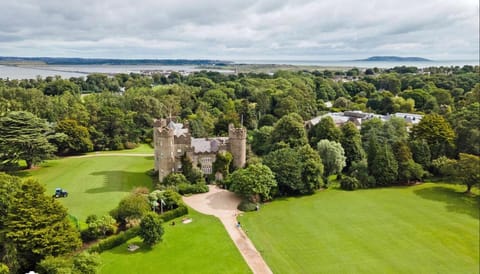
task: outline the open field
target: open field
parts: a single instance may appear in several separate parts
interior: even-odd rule
[[[477,188],[475,197],[464,195],[465,186],[436,183],[426,183],[411,187],[397,187],[356,191],[352,192],[331,189],[306,197],[284,199],[267,204],[258,212],[247,213],[240,219],[249,236],[270,266],[274,273],[479,273],[479,211],[480,201]]]
[[[193,223],[181,224],[181,218],[176,220],[175,226],[164,224],[165,233],[162,242],[149,250],[148,247],[143,246],[140,238],[135,238],[127,243],[101,254],[102,266],[99,273],[136,273],[140,274],[149,273],[238,273],[251,273],[247,265],[220,222],[216,217],[200,214],[189,208],[190,214],[187,216],[193,219]],[[142,247],[138,250],[133,252],[127,251],[127,245],[133,243]]]
[[[37,169],[25,172],[20,175],[33,176],[46,185],[47,193],[53,193],[56,187],[61,187],[68,191],[69,197],[58,199],[67,207],[70,214],[78,218],[81,222],[85,221],[86,217],[91,214],[103,215],[108,213],[112,209],[117,206],[118,202],[134,188],[144,186],[151,189],[152,185],[152,179],[145,173],[153,167],[153,156],[149,157],[127,156],[104,156],[100,157],[78,158],[65,158],[57,160],[51,160],[44,163]]]

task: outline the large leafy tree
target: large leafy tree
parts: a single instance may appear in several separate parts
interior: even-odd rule
[[[291,113],[284,116],[278,120],[274,127],[271,137],[272,143],[283,142],[287,144],[291,147],[298,147],[307,144],[307,135],[304,127],[303,120],[301,116],[295,113]]]
[[[346,158],[346,167],[349,168],[353,162],[360,161],[365,158],[365,152],[363,149],[361,136],[359,131],[356,127],[352,122],[348,122],[341,127],[341,135],[340,142],[344,150]]]
[[[408,183],[412,180],[421,180],[425,172],[420,164],[414,162],[412,154],[409,147],[405,141],[399,141],[394,144],[393,149],[394,154],[398,164],[398,179],[400,182],[404,182]]]
[[[72,225],[68,218],[66,209],[59,202],[44,194],[45,188],[39,182],[32,178],[28,178],[19,184],[19,190],[13,193],[11,204],[8,211],[5,222],[5,241],[12,243],[12,247],[16,249],[18,262],[21,270],[33,269],[34,265],[46,256],[56,256],[68,253],[81,246],[79,234]]]
[[[369,147],[368,164],[370,174],[375,180],[377,186],[383,186],[392,184],[397,181],[398,173],[398,164],[392,151],[391,147],[387,144],[379,145],[375,145],[371,144]]]
[[[150,246],[154,245],[160,241],[164,232],[162,225],[162,221],[156,213],[150,212],[143,217],[140,224],[139,236],[143,239],[144,243]]]
[[[346,165],[346,159],[345,155],[344,150],[340,143],[334,141],[324,140],[320,140],[317,145],[317,149],[323,164],[324,168],[323,179],[325,184],[329,183],[328,182],[328,177],[331,175],[340,174],[343,169]]]
[[[0,160],[15,163],[22,159],[26,161],[28,168],[48,158],[57,148],[48,142],[47,133],[49,130],[48,123],[29,112],[23,111],[13,111],[2,117],[0,117]]]
[[[305,194],[312,193],[320,187],[322,181],[323,167],[320,157],[317,152],[308,145],[298,148],[283,148],[272,152],[264,157],[264,164],[268,166],[273,172],[277,181],[280,194]]]
[[[232,191],[244,197],[252,202],[266,201],[272,198],[272,193],[277,184],[273,173],[268,166],[261,164],[252,164],[246,168],[237,170],[230,175],[227,179],[229,185]]]
[[[332,141],[340,141],[341,132],[339,128],[337,128],[331,116],[328,116],[321,119],[319,123],[312,127],[308,133],[309,140],[311,146],[315,146],[320,140],[326,139]]]
[[[135,193],[131,193],[131,194],[122,199],[119,203],[118,207],[111,211],[110,215],[116,219],[120,224],[125,225],[132,220],[139,220],[147,213],[151,210],[150,205],[147,198],[141,194]],[[187,180],[182,175],[185,181]]]
[[[480,157],[475,155],[460,153],[459,155],[459,159],[457,162],[457,176],[463,184],[465,184],[467,187],[466,193],[470,193],[472,186],[480,183]]]
[[[476,155],[480,155],[480,102],[475,102],[464,107],[460,109],[456,112],[450,115],[449,119],[457,135],[456,142],[457,152],[472,154]]]
[[[412,137],[414,140],[419,139],[423,139],[428,143],[431,153],[432,159],[435,159],[439,157],[445,155],[454,148],[455,133],[449,123],[441,116],[437,114],[429,114],[424,116],[420,122],[412,128]]]
[[[66,154],[71,153],[79,153],[91,151],[93,150],[93,144],[90,139],[90,135],[87,128],[82,126],[78,124],[76,120],[67,119],[61,121],[57,123],[55,130],[57,132],[67,135],[64,141],[57,144],[59,152]]]

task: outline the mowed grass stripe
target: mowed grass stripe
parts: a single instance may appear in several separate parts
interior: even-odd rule
[[[153,157],[121,156],[103,156],[101,157],[79,158],[66,158],[49,161],[41,165],[39,169],[30,171],[23,175],[28,175],[37,178],[42,183],[46,185],[47,190],[47,194],[53,194],[56,187],[61,187],[68,191],[69,197],[59,199],[68,209],[70,214],[75,216],[81,221],[85,221],[86,217],[91,214],[104,215],[117,206],[120,200],[136,187],[145,187],[152,188],[152,179],[147,175],[147,171],[153,167]]]
[[[479,198],[466,196],[460,192],[465,189],[461,186],[427,183],[419,186],[364,190],[352,192],[336,190],[327,190],[308,197],[286,199],[269,203],[258,212],[244,214],[241,221],[253,241],[275,273],[437,273],[478,273],[479,257]]]

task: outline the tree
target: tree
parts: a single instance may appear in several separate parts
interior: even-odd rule
[[[348,122],[341,127],[341,135],[340,142],[344,150],[346,158],[346,167],[349,168],[353,162],[360,161],[365,158],[365,152],[362,147],[362,142],[360,132],[352,122]]]
[[[59,122],[55,128],[55,131],[61,133],[65,134],[67,137],[65,141],[57,145],[59,152],[64,154],[73,153],[79,153],[91,151],[93,150],[93,144],[90,139],[90,135],[87,128],[83,126],[78,125],[76,120],[67,119]]]
[[[425,172],[420,164],[414,162],[411,151],[409,147],[405,141],[397,141],[393,147],[393,151],[398,164],[398,181],[403,182],[410,183],[410,180],[421,180]]]
[[[323,178],[325,184],[328,184],[328,176],[336,174],[340,174],[342,170],[346,165],[346,159],[344,151],[340,143],[334,141],[324,140],[320,140],[317,145],[317,149],[321,159],[324,167]]]
[[[31,113],[23,111],[13,111],[0,118],[0,160],[16,163],[21,159],[25,160],[27,164],[27,168],[32,168],[34,164],[36,164],[44,160],[49,158],[52,153],[56,150],[54,146],[48,142],[46,135],[49,129],[47,124],[44,120],[40,119]]]
[[[162,226],[162,221],[156,213],[150,212],[143,217],[140,224],[139,236],[142,238],[144,243],[150,246],[154,245],[160,241],[164,232]]]
[[[188,157],[186,153],[181,157],[182,171],[182,173],[189,182],[193,184],[201,182],[204,182],[203,174],[199,168],[193,166],[191,159]]]
[[[480,183],[480,158],[479,156],[463,153],[459,153],[459,159],[457,162],[457,175],[461,182],[467,186],[466,193],[470,193],[473,185]]]
[[[317,152],[308,145],[296,149],[290,148],[283,148],[272,152],[266,155],[263,162],[270,168],[275,175],[280,194],[284,195],[291,194],[307,194],[312,193],[320,187],[322,181],[323,167],[320,157]]]
[[[307,135],[303,124],[303,120],[301,116],[295,113],[291,113],[280,118],[275,125],[271,136],[272,144],[277,143],[283,141],[291,147],[298,147],[307,144]]]
[[[392,184],[397,181],[398,173],[398,164],[393,154],[391,147],[387,144],[382,144],[384,145],[368,147],[374,155],[369,156],[368,166],[369,166],[370,175],[374,177],[376,182],[376,186],[383,186]]]
[[[320,140],[326,139],[332,141],[339,141],[340,139],[341,132],[339,128],[337,128],[331,116],[328,116],[321,119],[319,123],[312,127],[308,133],[309,140],[311,146],[315,146]]]
[[[457,137],[455,142],[456,146],[458,152],[472,154],[476,155],[480,155],[480,103],[476,101],[475,103],[469,104],[463,107],[451,115],[450,114],[449,120],[453,127],[456,133]]]
[[[411,153],[412,151],[412,157],[415,162],[420,164],[425,169],[429,169],[431,164],[431,156],[430,149],[428,145],[425,140],[421,139],[422,140],[414,140],[410,142],[409,142]]]
[[[217,154],[216,159],[212,166],[214,174],[218,173],[222,174],[222,178],[227,178],[230,172],[230,167],[232,163],[233,159],[233,157],[231,153],[227,151],[225,151]]]
[[[412,139],[416,140],[419,139],[424,139],[428,143],[431,153],[431,158],[435,159],[446,154],[454,148],[455,133],[448,122],[441,116],[437,114],[429,114],[425,115],[419,123],[413,127],[412,132]]]
[[[41,260],[47,256],[56,256],[66,254],[81,246],[79,234],[72,225],[68,218],[66,209],[56,200],[44,194],[45,188],[32,178],[28,178],[21,182],[19,187],[20,191],[13,193],[12,201],[5,223],[5,239],[13,244],[16,250],[18,260],[23,271],[31,269]]]
[[[227,179],[230,189],[234,192],[244,197],[254,203],[271,199],[273,190],[277,185],[274,174],[273,173],[268,166],[261,164],[253,164],[244,169],[239,169],[232,173]]]
[[[151,209],[147,198],[140,194],[135,194],[131,193],[126,197],[121,200],[116,208],[110,212],[110,215],[118,221],[121,225],[125,225],[131,220],[137,219],[141,219],[145,214],[151,211]]]
[[[252,140],[251,145],[252,150],[258,155],[264,155],[269,153],[271,149],[271,136],[274,128],[271,126],[264,126],[254,131],[253,132],[253,136]]]

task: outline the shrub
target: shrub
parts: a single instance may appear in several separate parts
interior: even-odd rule
[[[144,195],[134,194],[133,193],[128,196],[122,199],[119,203],[118,207],[114,209],[109,214],[118,221],[121,225],[125,225],[127,223],[127,219],[133,219],[138,218],[138,219],[142,218],[144,214],[148,213],[151,209],[148,200]]]
[[[178,192],[183,195],[185,194],[189,194],[202,193],[208,192],[209,189],[207,185],[204,183],[190,184],[182,183],[177,186],[177,188]]]
[[[161,241],[162,236],[164,233],[162,226],[162,221],[156,213],[151,212],[145,215],[142,219],[140,225],[139,235],[143,240],[144,243],[150,246],[152,246],[157,243]]]
[[[128,141],[124,143],[124,148],[127,149],[133,149],[139,146],[135,143],[131,142],[129,142]]]
[[[91,252],[95,252],[100,253],[104,251],[108,250],[120,245],[137,236],[139,231],[139,226],[128,229],[130,230],[120,232],[119,234],[112,236],[101,241],[96,245],[90,248],[89,251]]]
[[[167,222],[171,220],[185,215],[188,214],[188,209],[185,205],[181,204],[180,204],[176,209],[168,211],[159,216],[161,217],[160,218],[163,222]]]
[[[73,260],[73,273],[92,274],[98,273],[97,272],[97,268],[101,263],[99,255],[96,253],[92,253],[84,252],[75,256]]]
[[[188,181],[184,175],[180,173],[171,173],[165,177],[162,182],[163,185],[168,186],[177,186],[182,183],[188,183]]]
[[[242,200],[242,201],[238,206],[237,208],[242,211],[246,212],[251,211],[255,211],[257,206],[257,204],[255,203],[253,203],[247,200]]]
[[[361,186],[360,182],[356,178],[348,176],[343,176],[343,177],[340,182],[340,185],[341,189],[348,190],[354,190],[360,188]]]
[[[71,261],[65,258],[61,257],[56,257],[48,256],[38,263],[36,269],[39,273],[44,274],[64,274],[71,273],[72,263]]]

